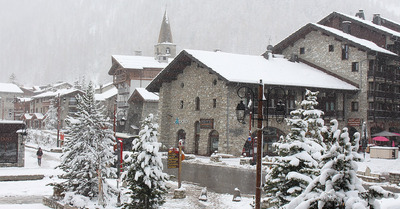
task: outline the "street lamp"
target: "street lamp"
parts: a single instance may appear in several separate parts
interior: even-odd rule
[[[60,147],[60,142],[59,138],[61,125],[61,101],[60,94],[58,94],[57,105],[57,147]],[[64,96],[63,101],[64,104],[66,100],[66,99]]]
[[[257,127],[257,149],[256,172],[256,197],[255,201],[256,209],[260,209],[261,191],[261,182],[262,148],[263,144],[262,131],[262,121],[266,120],[267,128],[268,128],[269,107],[270,97],[271,92],[275,92],[280,90],[283,92],[282,97],[278,99],[275,105],[275,109],[276,121],[279,123],[283,122],[286,115],[286,107],[285,105],[286,101],[286,97],[285,90],[281,87],[278,86],[270,88],[267,91],[264,95],[264,86],[261,79],[258,85],[258,107],[257,118],[258,122]],[[236,109],[236,113],[238,117],[238,122],[244,123],[246,111],[242,108],[247,109],[244,105],[242,100],[241,100]],[[243,99],[246,94],[241,93],[241,90],[247,90],[253,100],[255,96],[253,92],[250,87],[243,86],[239,88],[237,93],[240,98]],[[266,101],[265,109],[266,115],[265,119],[263,117],[263,102]],[[254,113],[254,103],[249,103],[248,109],[251,105]],[[250,120],[254,119],[250,113]],[[262,100],[264,96],[266,96],[266,100]],[[251,124],[250,126],[250,133],[251,131]],[[275,94],[275,98],[276,96],[279,94]]]

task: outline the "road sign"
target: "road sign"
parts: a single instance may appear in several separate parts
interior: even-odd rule
[[[167,167],[170,168],[178,168],[179,166],[179,151],[173,148],[168,151]]]

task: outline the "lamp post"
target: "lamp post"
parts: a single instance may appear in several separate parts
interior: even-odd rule
[[[264,86],[261,79],[258,85],[258,97],[257,124],[257,148],[256,171],[256,192],[255,203],[256,209],[260,209],[261,191],[262,182],[261,179],[262,154],[263,138],[262,129],[263,131],[262,122],[264,120],[263,113],[263,102],[266,101],[265,109],[266,115],[266,123],[268,128],[269,107],[270,97],[271,92],[275,92],[277,90],[283,90],[282,98],[278,99],[275,106],[275,115],[282,113],[283,118],[276,117],[276,121],[279,123],[283,122],[285,115],[286,110],[285,105],[286,96],[285,92],[283,88],[278,86],[270,88],[267,91],[264,95]],[[246,114],[246,108],[242,100],[241,100],[236,109],[237,119],[240,123],[244,123],[245,118]],[[237,94],[242,99],[246,97],[246,93],[244,93],[240,90],[247,90],[247,94],[253,98],[255,97],[254,93],[250,87],[244,86],[239,88]],[[254,113],[254,103],[249,102],[248,110],[252,105],[252,109]],[[250,120],[254,119],[250,113]],[[264,96],[266,96],[266,100],[262,100]]]
[[[59,139],[61,124],[60,125],[61,121],[61,101],[60,94],[58,94],[57,105],[57,147],[60,147],[60,139]],[[65,104],[66,99],[64,96],[63,101]]]

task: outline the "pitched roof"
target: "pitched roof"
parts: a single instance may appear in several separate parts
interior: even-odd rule
[[[131,96],[131,98],[135,96],[136,95],[140,96],[144,101],[151,102],[158,102],[159,100],[159,96],[156,94],[152,92],[147,91],[145,88],[136,88]]]
[[[100,93],[93,95],[95,96],[95,100],[98,101],[104,101],[118,94],[118,89],[115,87],[114,87],[110,89],[103,92],[104,93]]]
[[[393,36],[400,37],[400,32],[398,32],[389,28],[385,27],[381,25],[374,24],[373,22],[366,20],[353,16],[338,12],[333,12],[318,22],[319,24],[323,24],[331,18],[335,16],[338,16],[344,19],[345,20],[349,20],[353,23],[358,23],[363,25],[375,31],[379,31],[379,32]]]
[[[12,83],[0,83],[0,92],[13,93],[23,93],[23,91],[16,85]]]
[[[79,92],[84,93],[84,92],[78,89],[72,88],[68,88],[70,89],[60,89],[56,91],[49,91],[33,96],[32,99],[48,97],[54,97],[59,95],[61,96],[70,94],[75,92]]]
[[[309,23],[279,43],[274,47],[274,53],[282,53],[282,51],[292,43],[293,43],[313,30],[321,31],[338,39],[352,44],[362,49],[366,50],[370,50],[394,56],[398,55],[394,53],[377,45],[373,42],[350,35],[334,28],[314,23]]]
[[[143,56],[139,56],[119,55],[112,55],[113,64],[116,63],[125,69],[138,69],[153,68],[157,68],[161,69],[166,67],[168,63],[166,62],[161,62],[157,61],[154,57]],[[113,65],[108,72],[109,75],[113,75],[116,69]]]
[[[201,66],[208,69],[212,73],[216,74],[219,78],[228,82],[241,83],[258,84],[261,78],[264,84],[273,85],[293,86],[310,87],[332,89],[351,90],[358,90],[357,87],[303,63],[297,63],[291,62],[283,58],[283,56],[267,59],[261,56],[244,55],[221,52],[216,52],[193,50],[183,50],[169,65],[156,76],[146,89],[153,92],[159,92],[162,82],[170,82],[176,78],[178,74],[182,73],[184,68],[192,63],[190,61],[195,61]]]

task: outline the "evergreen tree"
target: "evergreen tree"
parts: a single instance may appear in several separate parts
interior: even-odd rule
[[[352,146],[347,128],[343,128],[342,132],[335,127],[333,127],[327,135],[331,145],[329,150],[322,157],[322,166],[320,175],[312,181],[302,194],[290,202],[285,208],[289,209],[296,208],[351,208],[373,208],[379,203],[375,201],[375,197],[390,196],[390,192],[384,192],[380,187],[375,187],[368,191],[364,189],[361,182],[356,175],[357,165],[355,162],[361,160],[361,156],[357,154],[358,145],[357,145],[360,138],[358,133],[355,134],[356,145]],[[337,121],[333,120],[332,124],[337,124]]]
[[[286,121],[290,127],[290,133],[284,138],[282,137],[280,141],[274,144],[278,152],[279,157],[275,158],[273,167],[268,172],[264,189],[269,203],[275,207],[279,207],[288,203],[294,198],[301,194],[307,186],[318,174],[319,161],[323,150],[323,146],[321,131],[323,124],[321,117],[323,112],[314,108],[317,103],[316,98],[317,92],[306,91],[306,100],[302,101],[300,108],[291,112],[291,118]]]
[[[141,209],[156,208],[165,202],[163,195],[167,192],[167,188],[165,182],[167,179],[167,175],[162,172],[163,164],[162,166],[161,156],[158,151],[161,144],[157,140],[157,131],[158,125],[153,123],[154,118],[151,113],[143,122],[141,126],[141,130],[139,133],[139,137],[132,142],[132,148],[133,154],[125,161],[129,166],[123,175],[123,179],[127,182],[129,191],[128,193],[130,198],[128,202],[124,204],[124,208]]]
[[[48,130],[52,130],[57,129],[58,125],[58,114],[57,107],[54,106],[53,102],[50,103],[49,109],[45,115],[44,124],[45,122],[45,128]]]
[[[65,145],[63,149],[62,161],[60,167],[65,173],[61,176],[68,180],[58,185],[64,188],[67,193],[72,193],[72,195],[81,195],[92,199],[98,197],[100,205],[106,204],[102,201],[108,201],[111,197],[112,193],[112,189],[105,181],[105,177],[116,177],[115,169],[110,166],[115,160],[115,156],[113,151],[114,139],[111,124],[107,122],[95,103],[92,83],[89,84],[85,95],[77,95],[77,112],[74,117],[70,117],[66,120],[69,125],[68,130],[70,137],[65,139]],[[66,194],[64,201],[71,203]]]

